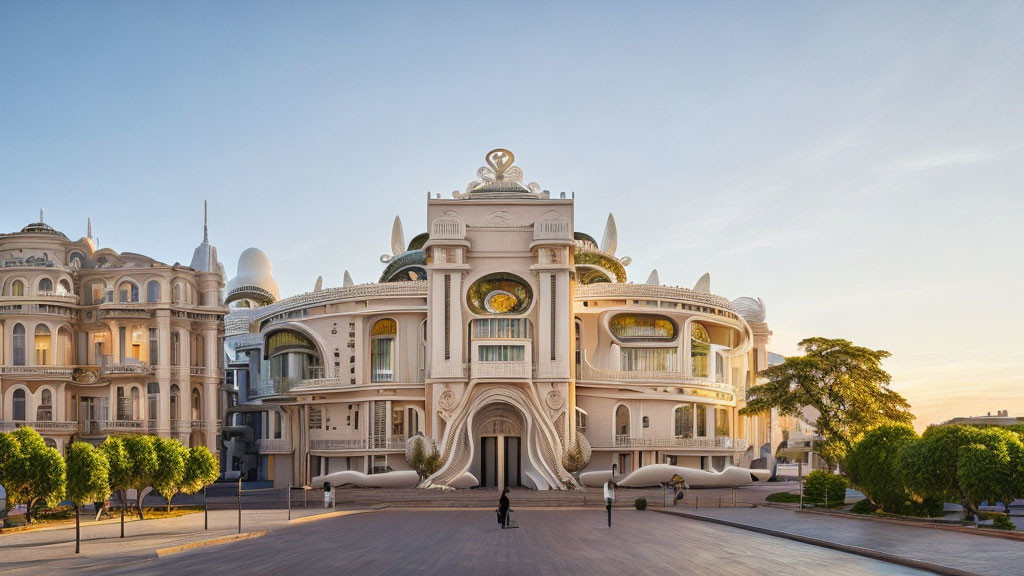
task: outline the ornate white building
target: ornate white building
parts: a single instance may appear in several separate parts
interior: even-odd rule
[[[0,235],[0,431],[31,425],[51,444],[62,451],[69,441],[83,440],[99,444],[108,434],[146,433],[177,437],[187,445],[205,445],[216,452],[222,408],[222,330],[227,308],[222,303],[223,269],[206,237],[196,249],[190,266],[168,265],[142,255],[98,247],[90,226],[87,235],[76,242],[43,222],[42,212],[39,220],[18,232]]]
[[[378,283],[353,285],[347,273],[344,284],[280,300],[268,258],[256,248],[241,254],[238,277],[229,283],[226,301],[236,303],[226,321],[229,379],[237,383],[240,405],[229,410],[225,434],[229,476],[272,481],[277,485],[308,484],[314,477],[346,470],[370,474],[409,468],[405,455],[407,438],[422,434],[436,445],[444,463],[423,485],[519,485],[540,489],[564,488],[577,482],[565,467],[566,452],[577,443],[590,458],[585,471],[617,469],[622,474],[655,462],[719,472],[729,465],[747,465],[768,452],[768,420],[738,416],[755,371],[766,366],[767,329],[763,302],[745,297],[734,301],[712,294],[707,274],[691,289],[660,285],[656,271],[642,284],[627,282],[629,258],[617,256],[617,229],[610,215],[600,244],[575,228],[573,198],[552,197],[535,183],[526,184],[509,151],[500,149],[489,152],[476,180],[450,198],[427,198],[427,231],[406,242],[400,220],[394,220],[390,254],[380,257],[385,267]]]

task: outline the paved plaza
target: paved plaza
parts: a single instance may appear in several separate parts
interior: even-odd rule
[[[78,574],[132,575],[183,574],[393,574],[402,569],[434,574],[718,574],[727,575],[778,574],[819,576],[861,574],[925,574],[919,571],[856,556],[713,524],[648,511],[616,510],[610,530],[603,509],[524,509],[517,513],[518,529],[500,530],[491,510],[429,510],[381,510],[278,527],[263,537],[217,546],[207,547],[160,558],[144,552],[138,542],[179,528],[156,520],[149,535],[120,542],[115,538],[92,539],[86,544],[92,552],[87,558],[55,558],[68,552],[66,545],[52,546],[50,559],[36,558],[29,562],[4,563],[14,550],[0,542],[3,556],[0,566],[5,574],[56,574],[73,570]]]

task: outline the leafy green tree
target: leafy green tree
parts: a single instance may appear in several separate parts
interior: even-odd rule
[[[965,497],[976,509],[985,499],[992,504],[1002,501],[1008,513],[1009,503],[1024,495],[1024,481],[1019,474],[1024,447],[1016,433],[995,427],[981,429],[975,442],[959,447],[957,454],[957,479]]]
[[[842,476],[826,470],[815,470],[807,475],[804,487],[804,502],[832,507],[844,505],[847,484],[846,479]]]
[[[892,513],[902,513],[909,505],[911,500],[904,486],[900,472],[899,452],[903,447],[918,441],[919,437],[911,426],[906,424],[884,424],[869,431],[856,442],[846,458],[845,471],[852,484],[865,494],[874,505]]]
[[[131,487],[131,474],[129,458],[122,437],[116,436],[108,436],[99,447],[104,454],[108,463],[108,478],[110,490],[118,494],[122,512],[127,504],[125,491]]]
[[[74,442],[69,447],[66,460],[67,472],[67,498],[75,505],[76,523],[76,543],[75,552],[79,553],[80,543],[80,511],[83,504],[88,502],[105,501],[110,492],[108,475],[109,467],[104,452],[95,448],[90,444],[83,442]]]
[[[930,497],[945,501],[962,503],[967,513],[977,516],[979,503],[984,500],[1007,502],[1024,495],[1024,447],[1016,433],[995,427],[980,429],[971,425],[930,426],[924,433],[919,442],[905,446],[900,452],[900,469],[907,489],[919,499]]]
[[[48,447],[42,437],[34,430],[28,427],[23,427],[9,433],[0,434],[0,483],[6,488],[8,502],[26,503],[26,521],[31,522],[33,508],[40,503],[45,503],[50,506],[56,506],[64,497],[66,478],[66,470],[64,460],[56,449]]]
[[[766,369],[759,374],[768,381],[749,389],[747,405],[739,412],[744,415],[762,414],[776,408],[782,415],[803,417],[815,422],[815,426],[825,439],[818,446],[819,454],[831,465],[842,463],[857,437],[873,427],[888,423],[910,424],[913,420],[908,403],[901,395],[889,388],[891,377],[881,366],[881,361],[890,356],[889,352],[856,346],[847,340],[816,337],[799,342],[806,355],[787,358],[784,363]],[[808,407],[817,413],[817,418],[805,416],[804,411]]]
[[[442,463],[440,454],[434,444],[429,440],[422,436],[415,436],[409,440],[407,451],[407,460],[412,468],[416,470],[421,479],[425,479],[440,469]]]
[[[158,465],[152,480],[153,488],[167,500],[167,510],[171,510],[171,501],[174,495],[180,491],[185,469],[185,460],[188,455],[189,451],[181,442],[176,439],[153,438],[153,445]]]
[[[180,486],[180,492],[188,494],[194,494],[216,481],[220,474],[220,464],[216,456],[204,446],[196,446],[188,449],[185,461],[184,472]]]
[[[78,506],[86,503],[106,500],[110,493],[109,478],[109,465],[104,452],[95,448],[90,444],[85,442],[74,442],[69,447],[66,461],[67,467],[67,499]]]
[[[153,485],[159,468],[159,463],[155,448],[154,436],[125,436],[121,438],[127,458],[128,466],[128,486],[136,490],[137,495],[138,513],[140,519],[144,519],[143,509],[144,505],[144,490]]]

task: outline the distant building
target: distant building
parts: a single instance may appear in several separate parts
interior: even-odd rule
[[[221,371],[223,318],[228,311],[220,299],[225,277],[205,234],[189,266],[166,264],[139,254],[99,248],[89,225],[86,237],[73,241],[44,222],[42,212],[39,220],[17,232],[0,235],[0,432],[27,425],[38,431],[50,445],[63,451],[68,442],[83,440],[99,444],[107,435],[145,433],[178,438],[184,443],[218,449],[218,430],[221,414]]]
[[[983,416],[957,417],[941,423],[940,426],[953,425],[994,426],[1008,426],[1016,424],[1024,424],[1024,416],[1014,417],[1009,416],[1008,410],[1000,410],[994,415],[990,412]]]

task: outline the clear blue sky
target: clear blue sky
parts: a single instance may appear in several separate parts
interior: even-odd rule
[[[231,277],[240,250],[255,245],[268,252],[285,295],[310,290],[318,274],[336,286],[348,267],[358,283],[377,280],[395,212],[402,216],[409,236],[425,229],[425,193],[465,188],[489,148],[510,147],[527,177],[553,192],[576,191],[578,228],[600,235],[607,212],[614,210],[620,229],[619,253],[632,256],[631,280],[643,281],[655,266],[666,284],[692,285],[703,272],[711,272],[713,290],[729,297],[762,296],[767,302],[775,350],[791,355],[803,336],[835,336],[894,353],[887,365],[923,423],[1005,408],[1024,416],[1024,355],[1022,351],[1024,124],[1024,6],[1019,2],[885,2],[731,3],[518,3],[162,2],[1,2],[0,10],[0,231],[17,230],[46,207],[48,222],[76,238],[90,215],[102,245],[187,263],[201,236],[202,200],[210,200],[211,236]]]

